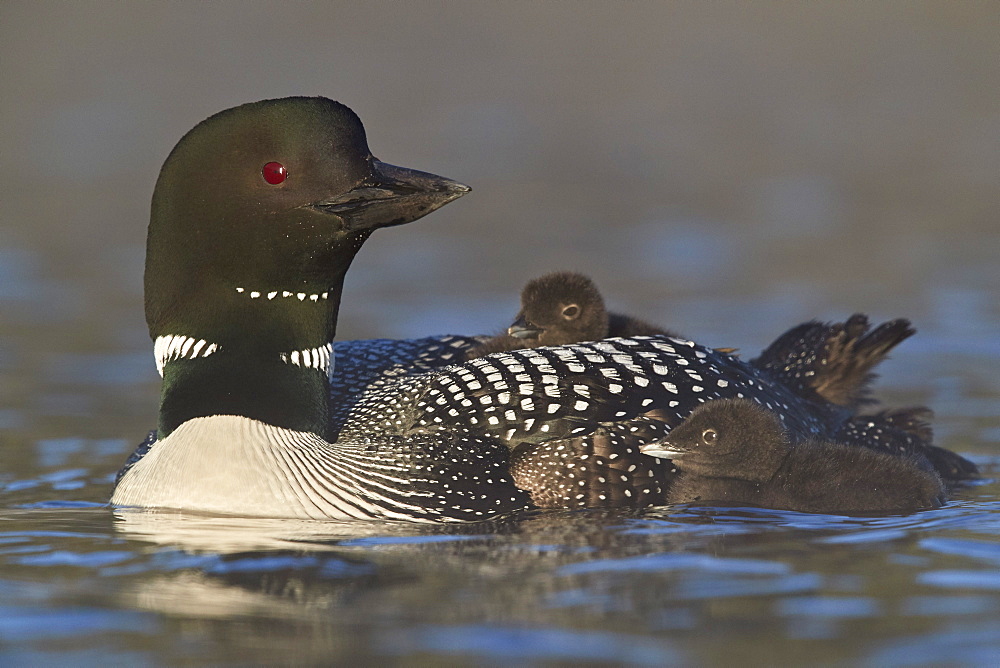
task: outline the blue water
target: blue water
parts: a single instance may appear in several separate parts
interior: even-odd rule
[[[488,524],[430,529],[403,524],[256,520],[110,511],[96,503],[51,500],[5,507],[0,528],[0,658],[28,663],[90,662],[101,656],[117,663],[251,662],[456,661],[489,664],[546,661],[577,663],[621,662],[635,665],[750,664],[820,659],[822,664],[919,665],[991,665],[1000,646],[1000,504],[993,476],[1000,468],[1000,458],[979,458],[990,480],[964,489],[945,508],[901,517],[852,518],[744,508],[662,508],[640,513],[594,511],[529,513]]]

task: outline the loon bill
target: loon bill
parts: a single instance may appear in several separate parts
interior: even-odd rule
[[[145,313],[163,383],[157,429],[137,448],[120,472],[111,501],[114,505],[268,517],[311,518],[384,518],[423,521],[478,520],[532,507],[645,506],[663,503],[675,472],[670,461],[640,453],[640,447],[659,441],[699,405],[717,398],[746,397],[775,412],[795,438],[830,437],[853,418],[853,409],[807,397],[779,374],[677,337],[655,336],[503,352],[467,360],[467,355],[483,338],[454,337],[333,343],[344,277],[356,253],[373,230],[412,222],[470,191],[451,179],[387,164],[372,156],[361,121],[347,106],[324,98],[295,97],[257,102],[220,112],[188,131],[166,159],[153,193],[145,272]]]

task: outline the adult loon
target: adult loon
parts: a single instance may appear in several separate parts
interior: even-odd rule
[[[333,341],[344,276],[356,252],[374,229],[411,222],[469,191],[450,179],[388,165],[372,157],[361,121],[348,107],[324,98],[263,100],[218,113],[185,134],[166,160],[154,190],[148,238],[145,283],[147,321],[163,382],[158,429],[134,452],[119,475],[112,504],[272,517],[331,518],[389,518],[430,521],[482,519],[534,506],[647,505],[662,503],[672,474],[669,462],[640,454],[639,446],[661,439],[699,404],[715,398],[748,397],[781,415],[786,429],[797,437],[826,437],[846,422],[837,406],[804,399],[777,375],[689,341],[661,336],[606,340],[581,345],[499,353],[458,364],[478,339],[462,337],[338,344],[335,370]]]
[[[823,513],[908,512],[943,505],[945,490],[940,478],[926,459],[919,455],[896,456],[863,448],[812,439],[795,442],[774,412],[746,399],[729,399],[710,402],[695,409],[687,419],[673,429],[665,441],[648,447],[651,452],[674,459],[681,471],[671,486],[667,496],[668,503],[706,503],[747,504],[770,508]]]

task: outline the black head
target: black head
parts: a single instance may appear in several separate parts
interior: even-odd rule
[[[682,472],[708,477],[731,478],[755,481],[769,480],[787,453],[790,446],[789,438],[777,414],[748,399],[725,399],[707,402],[696,409],[682,422],[671,430],[665,441],[643,446],[642,451],[646,454],[672,459]]]
[[[508,330],[509,335],[524,340],[526,347],[563,345],[606,338],[608,331],[608,315],[602,297],[591,279],[581,274],[566,272],[556,272],[534,279],[526,284],[521,293],[521,309],[515,321]]]
[[[145,282],[147,322],[152,336],[185,336],[229,347],[239,345],[281,350],[305,349],[327,343],[332,339],[343,276],[358,249],[374,229],[413,221],[467,192],[469,188],[451,180],[382,163],[371,155],[360,118],[348,107],[324,98],[297,97],[256,102],[220,112],[197,125],[180,140],[163,166],[154,192],[148,238]]]

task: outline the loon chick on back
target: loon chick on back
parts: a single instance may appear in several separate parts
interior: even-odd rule
[[[660,336],[614,339],[570,346],[510,351],[461,362],[477,340],[463,337],[333,343],[344,277],[356,253],[374,229],[412,222],[470,190],[449,179],[385,164],[371,155],[360,119],[344,105],[322,98],[286,98],[243,105],[212,116],[185,135],[167,158],[154,190],[148,237],[145,282],[146,317],[163,383],[157,431],[134,452],[120,473],[111,501],[117,505],[276,517],[325,518],[390,518],[429,521],[482,519],[534,506],[645,506],[664,502],[672,477],[669,462],[641,454],[639,447],[662,439],[700,403],[721,398],[745,396],[778,413],[794,438],[830,438],[852,417],[838,405],[805,397],[774,373],[683,339]]]
[[[644,451],[672,459],[679,467],[680,473],[667,494],[668,503],[720,502],[808,512],[834,513],[851,512],[906,512],[941,506],[945,496],[944,485],[927,460],[918,455],[903,457],[816,439],[794,442],[774,412],[744,398],[710,402],[698,408],[661,443],[644,446]]]
[[[629,337],[651,335],[678,336],[672,332],[630,316],[607,311],[603,298],[592,279],[582,274],[571,272],[553,272],[528,281],[523,288],[520,295],[521,309],[506,332],[486,340],[470,352],[470,358],[490,353],[543,346],[557,346],[617,337]]]

